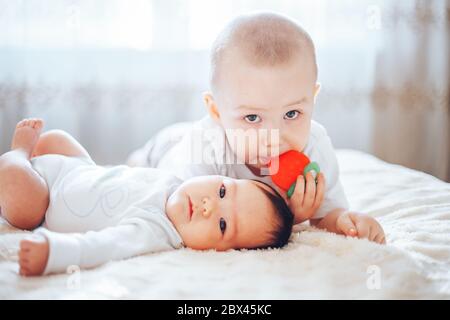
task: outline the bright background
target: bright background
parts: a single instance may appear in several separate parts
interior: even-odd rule
[[[291,16],[309,31],[316,45],[322,90],[313,116],[327,128],[335,147],[356,149],[371,153],[385,160],[428,172],[450,182],[450,106],[449,102],[450,82],[450,0],[405,0],[401,1],[375,0],[346,1],[342,0],[289,1],[235,0],[70,0],[0,0],[0,152],[7,151],[15,123],[26,115],[45,118],[47,129],[60,128],[67,130],[82,142],[99,164],[123,163],[130,152],[142,145],[161,128],[174,122],[199,119],[205,113],[201,93],[208,89],[208,49],[217,34],[234,15],[259,10],[271,10]]]

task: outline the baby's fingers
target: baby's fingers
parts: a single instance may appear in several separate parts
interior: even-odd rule
[[[293,206],[295,208],[300,208],[303,206],[304,196],[305,184],[304,179],[302,175],[299,175],[295,183],[295,188],[290,198],[289,199],[289,206]]]
[[[381,226],[375,221],[374,225],[371,226],[371,231],[370,240],[380,244],[385,244],[385,235],[383,230]]]
[[[376,236],[373,241],[380,244],[386,244],[385,236],[384,233],[380,233],[377,235]]]
[[[357,221],[356,225],[358,233],[358,237],[362,239],[363,238],[370,240],[371,229],[370,224],[369,224],[364,220],[361,220]]]
[[[311,208],[313,206],[316,194],[316,184],[315,179],[312,173],[308,172],[306,176],[306,189],[304,198],[303,202],[303,206],[307,208]]]
[[[344,234],[348,236],[352,236],[352,237],[357,235],[357,229],[355,225],[348,214],[343,214],[338,218],[337,223],[337,229]]]
[[[317,179],[316,194],[314,202],[314,208],[317,209],[318,209],[323,201],[325,192],[325,178],[323,174],[324,173],[319,173]]]

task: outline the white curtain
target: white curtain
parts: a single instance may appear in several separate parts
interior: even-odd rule
[[[450,181],[450,102],[449,98],[450,88],[449,40],[450,34],[450,1],[446,0],[425,1],[418,0],[394,3],[386,17],[386,29],[383,45],[376,59],[376,81],[372,96],[373,108],[373,139],[374,153],[385,160],[428,172],[442,179]]]
[[[382,63],[390,58],[400,60],[410,57],[409,44],[395,41],[396,29],[389,26],[391,11],[414,7],[416,1],[364,0],[359,1],[307,0],[133,0],[58,0],[0,0],[0,142],[0,152],[7,151],[15,122],[25,116],[40,116],[46,120],[47,128],[61,128],[69,131],[83,143],[98,163],[111,164],[123,162],[131,151],[145,143],[153,134],[166,125],[179,121],[198,119],[205,113],[200,93],[208,89],[208,49],[217,33],[234,15],[259,10],[271,10],[291,16],[309,31],[316,44],[322,90],[313,116],[326,126],[336,147],[352,148],[374,153],[386,159],[413,166],[393,156],[399,152],[395,147],[380,150],[378,141],[386,141],[379,133],[380,123],[376,92],[384,88]],[[431,0],[439,6],[446,0]],[[425,68],[431,76],[436,70]],[[392,43],[397,44],[399,49],[392,49]],[[428,153],[424,161],[431,161]],[[442,44],[435,43],[440,51]],[[425,127],[424,136],[430,132]]]

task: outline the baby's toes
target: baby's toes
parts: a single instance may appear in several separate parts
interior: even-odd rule
[[[373,241],[380,244],[386,244],[385,235],[383,233],[379,233],[375,238]]]
[[[38,130],[42,128],[43,124],[43,120],[41,119],[33,118],[35,119],[32,119],[30,124],[34,129],[38,129]]]
[[[29,119],[24,119],[20,121],[19,121],[16,126],[16,128],[20,128],[26,126],[26,124],[28,120]]]

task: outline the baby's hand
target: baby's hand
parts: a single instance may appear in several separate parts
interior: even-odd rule
[[[49,245],[47,240],[45,237],[38,235],[33,235],[30,237],[25,239],[20,242],[19,258],[20,272],[19,270],[20,275],[25,276],[33,276],[42,275],[45,269],[47,263],[49,252]]]
[[[362,214],[346,212],[341,214],[336,221],[336,229],[343,234],[354,237],[356,236],[359,238],[365,238],[371,241],[381,244],[386,244],[385,235],[383,229],[379,223],[373,218],[369,216]]]
[[[323,174],[319,173],[317,177],[317,186],[314,177],[310,171],[306,176],[306,184],[305,179],[302,175],[298,176],[294,192],[290,199],[287,200],[287,203],[294,215],[294,224],[298,224],[311,218],[320,206],[323,200],[325,191],[325,179]]]

